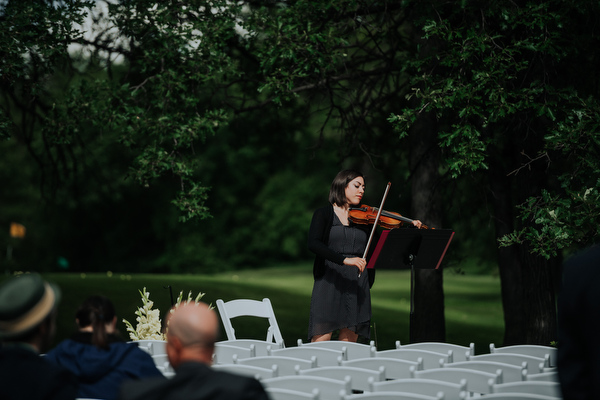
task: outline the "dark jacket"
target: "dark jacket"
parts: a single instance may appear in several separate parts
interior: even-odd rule
[[[222,371],[213,370],[210,366],[199,362],[186,362],[178,366],[174,376],[166,380],[149,379],[137,382],[129,382],[124,384],[121,390],[120,399],[125,400],[248,400],[268,400],[268,396],[260,382],[253,378],[233,374]]]
[[[600,391],[600,347],[598,343],[598,336],[600,332],[600,245],[596,245],[588,250],[572,257],[565,262],[561,290],[558,299],[558,343],[557,360],[558,374],[564,400],[589,400],[598,398]]]
[[[62,367],[47,362],[43,357],[24,345],[7,344],[0,349],[0,400],[22,400],[26,399],[53,400],[72,400],[76,398],[77,392],[77,381],[71,373]]]
[[[100,398],[106,400],[117,399],[119,387],[124,381],[149,377],[157,377],[165,379],[162,374],[156,367],[152,358],[149,354],[138,348],[135,344],[122,341],[115,336],[110,335],[109,346],[107,350],[101,349],[91,344],[91,333],[85,332],[79,332],[69,339],[63,341],[46,355],[47,361],[60,365],[72,372],[79,379],[79,386],[78,397],[87,398]]]
[[[313,275],[315,280],[323,276],[325,272],[325,259],[337,264],[343,264],[345,256],[332,250],[328,247],[329,233],[333,224],[334,213],[333,207],[330,203],[329,205],[318,209],[314,212],[309,230],[308,239],[308,249],[316,255],[313,266]],[[370,246],[367,259],[371,256],[377,242],[378,236],[376,233]],[[375,269],[368,269],[369,279],[369,284],[372,288],[375,278]],[[356,225],[361,229],[365,230],[368,238],[371,233],[372,225]]]

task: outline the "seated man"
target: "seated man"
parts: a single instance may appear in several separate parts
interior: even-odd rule
[[[166,349],[169,360],[176,373],[172,378],[166,380],[162,379],[147,379],[139,381],[132,381],[124,383],[121,389],[121,400],[145,400],[162,399],[201,400],[205,399],[224,400],[237,400],[248,399],[267,400],[268,396],[259,381],[252,378],[214,370],[210,367],[218,330],[218,320],[215,312],[204,303],[191,302],[182,304],[171,312],[168,317],[167,342]]]
[[[2,344],[0,351],[0,399],[7,400],[40,399],[75,399],[77,391],[77,382],[74,376],[62,368],[48,363],[39,353],[47,349],[55,332],[56,307],[59,300],[60,293],[57,287],[53,287],[36,274],[26,274],[6,280],[0,287],[0,337]]]

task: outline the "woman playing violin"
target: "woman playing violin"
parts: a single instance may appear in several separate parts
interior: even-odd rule
[[[370,287],[374,278],[374,270],[366,270],[367,260],[363,257],[372,226],[356,224],[349,220],[349,209],[360,205],[365,191],[365,183],[363,174],[354,170],[343,170],[338,173],[332,182],[329,194],[329,205],[316,210],[311,221],[308,238],[308,247],[316,255],[313,269],[314,281],[309,320],[308,339],[312,341],[330,340],[334,331],[339,331],[339,340],[356,342],[359,335],[369,339],[371,312]],[[420,227],[420,221],[414,220],[413,225]]]

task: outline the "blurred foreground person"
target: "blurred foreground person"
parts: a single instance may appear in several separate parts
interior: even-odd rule
[[[600,395],[600,347],[598,343],[598,336],[600,332],[600,245],[596,245],[591,248],[567,260],[564,265],[562,287],[558,299],[558,354],[557,361],[558,373],[564,400],[580,400],[597,399]]]
[[[2,342],[0,350],[0,400],[48,399],[75,399],[77,391],[77,382],[74,376],[64,369],[48,362],[39,354],[46,350],[54,335],[55,331],[56,308],[60,298],[60,292],[58,288],[46,282],[37,274],[24,274],[5,281],[0,287],[0,338]]]
[[[68,339],[63,341],[46,355],[48,361],[64,367],[73,373],[79,380],[78,397],[112,400],[117,398],[120,386],[126,380],[154,377],[163,377],[162,373],[157,369],[151,356],[133,344],[125,342],[120,336],[116,328],[117,318],[113,303],[105,296],[92,296],[83,302],[76,312],[75,319],[78,328],[77,332]]]
[[[238,400],[249,399],[268,400],[268,396],[259,381],[252,378],[214,370],[211,367],[214,344],[217,338],[218,330],[218,321],[216,313],[204,303],[191,302],[182,304],[173,310],[168,317],[167,340],[167,352],[169,360],[176,373],[172,378],[165,380],[153,379],[124,383],[121,392],[121,400],[202,400],[206,399],[219,400]]]

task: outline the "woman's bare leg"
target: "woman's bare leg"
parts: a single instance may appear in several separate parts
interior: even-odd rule
[[[341,328],[339,334],[339,341],[357,342],[358,338],[358,334],[347,328]]]
[[[329,333],[328,333],[320,335],[316,335],[311,338],[311,342],[326,341],[327,341],[331,340],[332,334],[332,332],[331,332]]]

